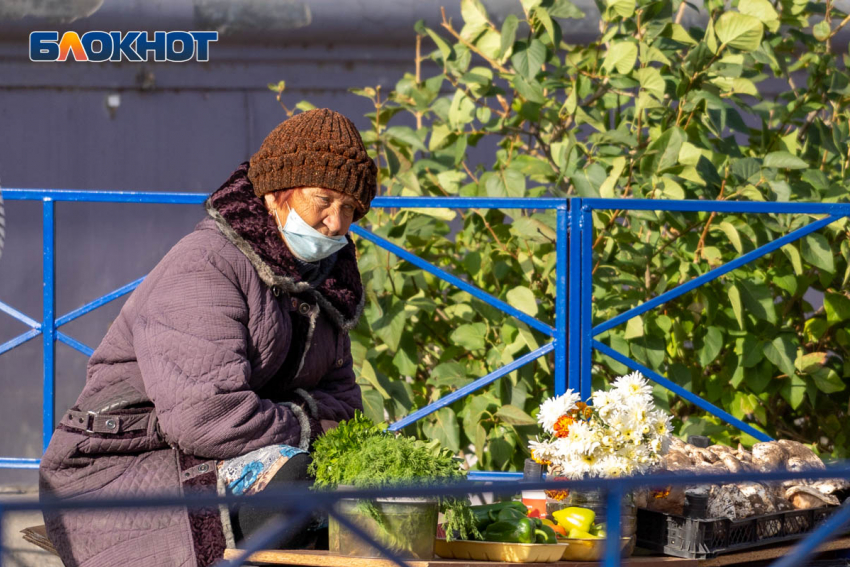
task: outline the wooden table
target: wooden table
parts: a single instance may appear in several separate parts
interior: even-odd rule
[[[284,550],[269,550],[255,553],[248,560],[248,564],[301,566],[308,567],[398,567],[393,561],[382,559],[345,557],[331,554],[326,551]],[[507,563],[488,561],[475,561],[437,558],[433,560],[407,560],[409,567],[515,567],[519,565],[523,567],[588,567],[597,563],[567,561],[552,563]],[[666,567],[698,567],[698,562],[694,560],[669,557],[633,557],[623,561],[622,565],[632,567],[641,566],[662,565]],[[239,556],[239,550],[226,549],[224,559],[233,559]]]
[[[346,557],[330,554],[326,551],[290,550],[268,550],[255,553],[249,559],[249,564],[270,565],[283,565],[307,567],[397,567],[394,562],[384,559]],[[724,567],[769,561],[785,555],[798,542],[793,542],[785,545],[767,547],[742,552],[723,555],[710,559],[702,560],[685,559],[665,556],[647,556],[635,555],[622,562],[622,566],[635,567],[661,565],[665,567]],[[598,563],[565,561],[553,563],[509,563],[445,559],[431,560],[407,560],[409,567],[515,567],[519,565],[526,567],[589,567]],[[831,552],[850,549],[850,537],[842,537],[830,541],[820,546],[817,553]],[[240,555],[240,550],[226,549],[224,559],[234,559]]]

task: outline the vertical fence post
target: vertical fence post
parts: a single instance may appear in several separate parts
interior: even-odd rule
[[[556,267],[556,327],[555,374],[554,389],[555,395],[561,395],[566,392],[567,384],[568,359],[567,355],[568,345],[568,300],[567,293],[568,279],[567,275],[568,265],[568,214],[566,200],[564,206],[556,209],[557,218]]]
[[[568,261],[569,275],[569,297],[568,308],[569,320],[568,341],[569,347],[568,356],[569,388],[574,392],[580,392],[581,382],[580,384],[581,367],[580,363],[581,349],[580,307],[581,303],[581,218],[580,214],[582,198],[575,197],[568,200],[570,217],[569,228],[569,257]]]
[[[607,533],[605,542],[604,567],[619,567],[621,556],[621,510],[624,493],[622,484],[616,482],[606,494],[606,529]]]
[[[46,196],[43,200],[43,307],[42,324],[43,346],[43,450],[46,450],[52,436],[54,427],[55,385],[55,266],[55,203],[52,198]]]
[[[590,398],[592,389],[591,379],[592,345],[592,249],[593,223],[592,210],[582,202],[580,216],[581,248],[581,297],[580,301],[581,317],[581,353],[580,357],[581,367],[580,389],[582,400],[586,401]]]

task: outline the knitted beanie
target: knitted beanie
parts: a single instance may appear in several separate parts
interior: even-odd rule
[[[357,129],[349,119],[334,110],[322,108],[298,114],[284,121],[268,134],[260,148],[250,159],[248,176],[258,197],[273,191],[309,186],[330,189],[353,197],[361,207],[355,214],[355,220],[363,217],[369,210],[371,201],[377,193],[376,180],[377,169],[374,162],[368,155]]]

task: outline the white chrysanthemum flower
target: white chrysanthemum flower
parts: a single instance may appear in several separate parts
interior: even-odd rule
[[[631,374],[619,377],[614,383],[614,388],[621,396],[624,401],[634,400],[641,397],[647,401],[652,401],[652,388],[639,372],[635,372]]]
[[[614,455],[610,455],[605,457],[598,463],[597,468],[600,472],[602,477],[615,478],[623,476],[626,471],[626,462],[622,459]]]
[[[672,431],[671,417],[667,414],[661,411],[652,411],[653,425],[653,429],[655,434],[660,437],[669,436]]]
[[[576,403],[580,400],[580,395],[569,390],[564,395],[547,399],[540,406],[540,410],[537,417],[538,421],[545,431],[551,434],[555,434],[554,426],[558,419],[565,414],[576,407]]]
[[[594,433],[586,421],[577,421],[570,426],[569,433],[567,439],[572,449],[579,455],[589,454],[599,446],[599,442],[594,439]]]
[[[557,458],[557,451],[551,442],[529,441],[529,448],[532,454],[532,457],[540,461],[546,461],[551,462]]]

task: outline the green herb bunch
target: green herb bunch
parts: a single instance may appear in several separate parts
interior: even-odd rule
[[[333,489],[341,485],[348,485],[360,488],[374,488],[405,485],[432,485],[462,480],[467,475],[450,451],[442,447],[438,441],[427,442],[402,435],[397,436],[387,431],[385,423],[375,424],[358,410],[353,419],[342,422],[335,428],[316,440],[310,472],[315,478],[315,487]],[[444,515],[444,526],[449,540],[456,534],[464,539],[481,537],[474,525],[474,520],[466,500],[449,497],[439,497],[440,508]],[[365,510],[381,524],[379,515],[374,506],[366,506]]]

